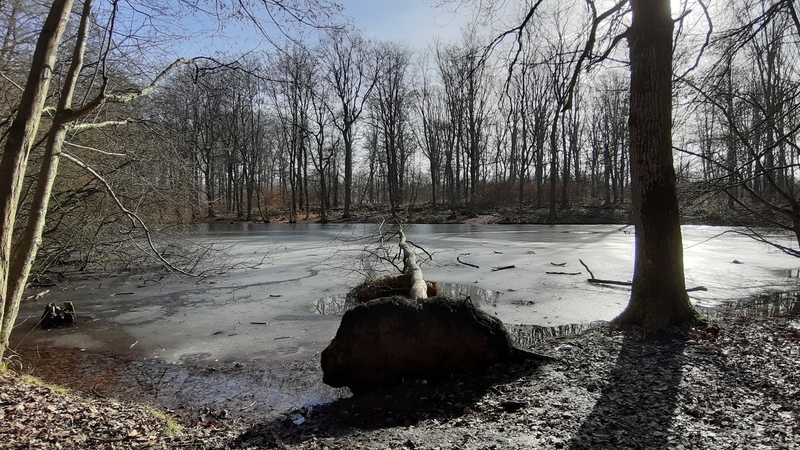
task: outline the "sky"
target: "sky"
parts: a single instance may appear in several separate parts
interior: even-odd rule
[[[453,41],[459,39],[462,27],[469,23],[470,19],[468,11],[459,11],[454,13],[448,10],[433,8],[429,6],[430,0],[339,0],[345,8],[345,15],[353,18],[356,27],[363,30],[368,38],[377,40],[403,42],[418,48],[423,48],[437,37],[445,41]]]
[[[343,15],[369,39],[379,41],[393,41],[407,44],[413,48],[422,50],[437,38],[448,43],[460,39],[461,29],[472,20],[472,14],[465,8],[455,12],[450,9],[442,9],[429,6],[432,0],[337,0],[344,8]],[[269,50],[272,46],[248,20],[231,21],[219,31],[212,31],[208,22],[196,16],[192,17],[186,16],[182,24],[195,33],[182,39],[174,49],[187,57],[223,52],[230,54],[240,54],[262,50]],[[274,36],[281,35],[275,30]]]

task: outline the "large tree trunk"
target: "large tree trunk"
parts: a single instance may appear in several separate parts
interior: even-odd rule
[[[61,151],[74,113],[81,113],[72,109],[72,101],[83,64],[85,48],[89,30],[93,0],[85,0],[82,11],[80,25],[71,63],[60,97],[52,127],[49,131],[46,145],[27,223],[19,241],[14,247],[6,288],[5,308],[0,328],[0,339],[7,345],[15,321],[26,284],[42,237],[50,196],[58,171]]]
[[[631,142],[632,188],[635,229],[635,264],[631,297],[628,308],[614,321],[619,324],[631,324],[654,330],[658,330],[696,320],[697,314],[688,299],[685,288],[682,242],[677,202],[671,140],[672,78],[672,40],[673,24],[670,14],[670,0],[631,0],[633,15],[632,24],[628,32],[631,63],[631,104],[629,124]]]
[[[0,344],[0,358],[7,347],[10,330],[5,330],[5,324],[13,321],[18,306],[8,296],[7,292],[11,259],[11,242],[22,182],[26,170],[29,152],[37,133],[41,115],[49,87],[60,41],[67,24],[73,0],[54,0],[39,36],[32,60],[31,68],[20,103],[17,115],[8,132],[6,144],[0,164],[0,171],[3,175],[0,179],[0,220],[3,224],[0,228],[0,305],[0,322],[2,326]]]

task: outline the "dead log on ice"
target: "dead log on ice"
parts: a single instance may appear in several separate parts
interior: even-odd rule
[[[401,227],[399,231],[400,239],[399,247],[403,251],[404,273],[410,278],[411,286],[408,297],[412,299],[422,299],[427,298],[427,287],[421,270],[417,262],[416,255],[410,247],[407,242],[405,234]]]
[[[346,296],[357,302],[366,302],[379,298],[399,295],[414,299],[423,299],[439,295],[441,287],[438,283],[426,281],[420,268],[415,254],[406,238],[402,228],[399,232],[400,239],[399,246],[403,254],[403,273],[385,276],[366,281],[352,289]]]

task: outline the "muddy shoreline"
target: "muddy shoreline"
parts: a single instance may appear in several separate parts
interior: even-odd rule
[[[60,366],[47,358],[66,357],[69,363],[42,378],[70,387],[72,394],[57,397],[68,406],[52,407],[53,390],[5,376],[0,379],[0,437],[9,447],[48,448],[56,441],[69,448],[126,448],[184,448],[387,449],[660,448],[796,448],[800,443],[800,375],[796,370],[800,352],[800,302],[796,294],[779,299],[768,316],[753,316],[752,311],[768,311],[761,300],[745,315],[742,309],[718,313],[713,327],[694,328],[663,336],[649,336],[597,326],[577,334],[549,338],[526,348],[558,358],[555,364],[496,366],[483,373],[455,377],[442,383],[413,383],[394,389],[276,413],[262,405],[215,407],[159,404],[154,384],[140,392],[115,392],[108,387],[131,373],[132,362],[111,355],[38,353],[39,368]],[[180,423],[181,434],[170,434],[163,427],[163,419],[152,419],[136,405],[156,405]],[[73,426],[56,434],[46,427],[31,427],[32,423],[64,420],[64,415],[72,417]],[[244,366],[216,372],[224,380],[246,374]],[[104,385],[89,372],[102,373],[112,384]],[[102,429],[93,435],[84,431],[93,427]],[[31,362],[31,353],[23,361]]]

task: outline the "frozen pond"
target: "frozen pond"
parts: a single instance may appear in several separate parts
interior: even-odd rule
[[[273,383],[278,391],[302,371],[306,380],[295,389],[304,393],[299,402],[323,401],[338,394],[319,384],[318,356],[336,332],[344,303],[343,294],[364,279],[358,251],[364,244],[355,240],[375,227],[369,225],[268,224],[207,224],[197,237],[235,246],[236,253],[257,268],[216,275],[199,280],[143,275],[106,279],[87,279],[54,286],[42,300],[23,302],[13,341],[30,348],[66,347],[125,355],[159,364],[244,364],[265,369],[249,377],[254,386]],[[517,331],[533,325],[569,329],[595,321],[612,319],[626,306],[629,289],[588,284],[589,275],[578,261],[583,260],[597,278],[630,282],[633,264],[633,227],[614,225],[414,225],[406,229],[408,238],[434,257],[422,266],[426,279],[442,282],[451,296],[470,297]],[[764,244],[718,227],[688,226],[683,229],[687,287],[703,286],[708,289],[689,294],[697,305],[707,307],[769,291],[797,289],[798,261]],[[46,302],[62,303],[73,300],[80,318],[78,327],[46,331],[33,328]],[[774,237],[785,245],[792,245],[786,237]]]

